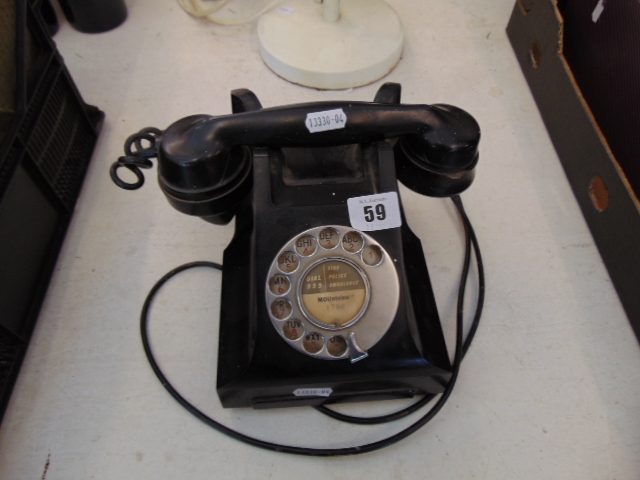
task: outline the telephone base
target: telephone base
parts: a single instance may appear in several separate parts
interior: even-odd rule
[[[310,383],[282,383],[276,380],[271,382],[260,379],[241,379],[236,385],[217,388],[223,408],[236,408],[251,407],[255,409],[263,409],[327,405],[331,404],[406,399],[419,395],[437,394],[443,392],[451,374],[443,370],[416,378],[395,376],[394,380],[381,380],[375,372],[371,372],[366,381],[362,375],[359,380]],[[259,381],[260,385],[256,384],[255,380]]]
[[[387,142],[361,146],[362,176],[359,182],[327,185],[307,185],[308,198],[298,196],[296,205],[289,204],[292,187],[280,182],[285,159],[275,150],[260,149],[254,152],[254,179],[271,177],[271,182],[255,181],[252,196],[237,212],[236,234],[224,254],[217,385],[217,392],[224,408],[270,408],[398,398],[421,394],[435,394],[443,392],[451,376],[451,366],[420,241],[410,229],[402,213],[402,227],[362,233],[364,239],[378,244],[397,274],[375,277],[371,273],[371,296],[382,295],[398,280],[400,294],[388,329],[378,341],[367,350],[368,356],[352,364],[347,355],[330,360],[326,356],[305,354],[304,350],[293,348],[292,342],[305,339],[290,340],[274,327],[268,290],[273,270],[273,260],[290,241],[292,235],[304,237],[310,232],[323,231],[326,225],[337,230],[350,223],[345,201],[357,192],[397,192],[392,148]],[[289,297],[295,313],[295,288],[301,287],[293,274],[288,274],[291,284]],[[333,335],[348,335],[340,330],[332,330],[318,330],[327,340]],[[353,256],[341,246],[344,258],[353,260]],[[318,198],[323,198],[323,205],[313,205]],[[308,272],[318,263],[311,260]],[[369,317],[365,316],[361,321],[368,326]],[[374,289],[382,283],[383,291]],[[339,253],[323,253],[333,257]],[[333,193],[325,194],[326,187]],[[348,332],[352,327],[341,329]]]
[[[384,389],[364,391],[356,393],[346,393],[337,395],[333,395],[330,399],[322,397],[298,397],[290,395],[254,398],[252,407],[257,410],[264,409],[327,405],[340,403],[344,403],[407,399],[413,398],[417,393],[415,389],[411,388],[399,389]]]

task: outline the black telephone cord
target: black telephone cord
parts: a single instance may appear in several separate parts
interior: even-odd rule
[[[463,277],[461,281],[466,284],[466,278],[471,259],[470,243],[473,248],[477,261],[479,282],[478,287],[478,296],[476,312],[463,346],[462,357],[464,359],[478,328],[483,306],[485,293],[484,270],[479,245],[475,233],[459,196],[450,197],[459,212],[465,231],[465,257],[463,267]],[[418,401],[399,411],[380,416],[368,417],[360,417],[343,414],[331,409],[324,405],[312,407],[318,411],[336,420],[359,425],[370,425],[386,423],[401,419],[415,412],[430,402],[437,395],[431,394],[425,396]],[[464,289],[459,293],[458,302],[458,309],[461,309],[460,299],[464,297]]]
[[[411,435],[431,420],[445,404],[452,392],[460,370],[462,360],[471,343],[477,329],[482,311],[485,291],[484,284],[484,271],[478,243],[459,196],[453,196],[452,200],[460,213],[465,229],[465,256],[458,296],[456,322],[456,344],[450,380],[441,396],[428,412],[410,426],[391,436],[375,442],[354,447],[323,449],[281,445],[254,438],[234,430],[212,419],[189,402],[175,389],[163,373],[155,359],[149,340],[148,329],[148,319],[150,307],[159,289],[170,279],[182,271],[192,268],[204,266],[222,270],[222,265],[213,262],[203,261],[187,263],[172,270],[163,276],[153,287],[145,300],[140,319],[141,337],[146,356],[155,374],[165,388],[176,401],[197,418],[217,431],[242,442],[271,451],[300,455],[324,457],[354,455],[372,452],[389,446]],[[475,252],[478,269],[478,296],[474,320],[466,339],[463,342],[463,317],[464,295],[470,266],[471,244]],[[394,417],[402,418],[412,412],[418,404],[423,405],[428,396],[403,410],[380,417],[371,417],[371,419]],[[343,421],[362,420],[367,421],[369,419],[342,415],[328,409],[332,417]],[[371,423],[383,423],[378,420]]]
[[[150,159],[158,157],[158,147],[163,131],[154,127],[147,127],[128,137],[124,145],[125,155],[120,157],[117,161],[112,164],[110,168],[110,176],[113,182],[121,188],[128,190],[136,190],[143,186],[145,179],[141,169],[150,169],[153,165]],[[136,176],[137,180],[133,183],[126,182],[119,177],[118,170],[124,167]],[[149,147],[144,147],[142,143],[143,139],[149,143]]]

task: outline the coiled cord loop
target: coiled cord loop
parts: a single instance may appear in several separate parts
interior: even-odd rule
[[[136,190],[144,185],[145,177],[140,169],[150,169],[153,165],[150,158],[157,158],[158,152],[158,146],[163,132],[157,128],[151,127],[147,127],[128,137],[124,146],[125,155],[118,158],[118,160],[111,165],[110,172],[110,176],[113,182],[121,188],[128,190]],[[122,166],[132,172],[137,178],[136,182],[130,183],[123,180],[118,176],[117,172]],[[148,141],[150,145],[146,147],[142,145],[143,140]]]

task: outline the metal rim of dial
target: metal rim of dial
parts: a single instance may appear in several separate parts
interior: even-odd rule
[[[399,281],[393,260],[380,244],[367,234],[347,226],[325,225],[304,231],[292,238],[278,251],[271,265],[266,281],[265,295],[267,310],[273,325],[284,340],[291,346],[302,353],[311,357],[332,360],[350,358],[352,362],[367,357],[366,352],[378,342],[387,331],[395,317],[400,297]],[[307,275],[320,265],[336,266],[335,262],[348,267],[346,273],[353,277],[354,270],[363,281],[364,301],[352,318],[348,315],[343,323],[335,325],[319,320],[310,312],[302,298],[303,284]],[[296,255],[298,264],[294,271],[284,273],[277,263],[282,255],[296,252],[296,241],[309,235],[317,240],[317,248],[313,254],[306,256]],[[272,288],[270,280],[279,275],[287,277],[290,287],[283,294]],[[337,245],[332,244],[325,248],[318,237],[332,230],[338,235]],[[373,263],[368,263],[361,257],[371,245],[381,258]],[[343,245],[343,239],[350,234],[358,235],[363,243],[359,246]],[[282,312],[282,319],[275,315],[279,312],[277,308],[272,308],[276,302],[282,302],[286,307]],[[343,341],[348,345],[346,349],[340,348],[336,354],[335,344]]]

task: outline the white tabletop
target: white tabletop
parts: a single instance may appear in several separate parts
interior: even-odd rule
[[[590,235],[505,34],[514,0],[389,0],[405,24],[406,44],[402,61],[383,81],[350,91],[324,92],[293,85],[271,73],[259,57],[254,22],[236,27],[219,26],[187,16],[173,0],[130,0],[128,21],[114,31],[93,35],[79,33],[63,22],[55,40],[84,99],[107,115],[48,293],[0,431],[0,477],[10,479],[306,478],[491,479],[637,479],[640,471],[640,349]],[[164,128],[177,119],[195,113],[230,114],[230,90],[243,87],[253,90],[265,106],[333,99],[370,101],[384,80],[402,83],[405,103],[451,103],[472,112],[482,127],[481,155],[476,180],[463,197],[481,244],[487,272],[487,298],[482,323],[448,404],[432,422],[411,437],[387,449],[361,456],[326,459],[277,454],[245,445],[213,431],[181,408],[156,380],[143,354],[137,322],[144,297],[157,279],[173,267],[194,260],[220,261],[235,226],[215,226],[177,212],[167,204],[150,170],[145,187],[132,193],[120,190],[109,180],[108,167],[120,155],[127,136],[148,125]],[[233,428],[266,440],[303,446],[336,447],[370,443],[398,431],[418,417],[387,425],[357,427],[333,421],[308,408],[261,411],[222,409],[215,391],[220,273],[202,269],[181,275],[164,288],[152,313],[152,342],[163,367],[179,389],[201,409]],[[455,297],[462,257],[462,232],[450,201],[423,197],[401,188],[409,225],[422,239],[449,347],[454,343]],[[398,409],[403,401],[347,405],[341,410],[366,415]]]

